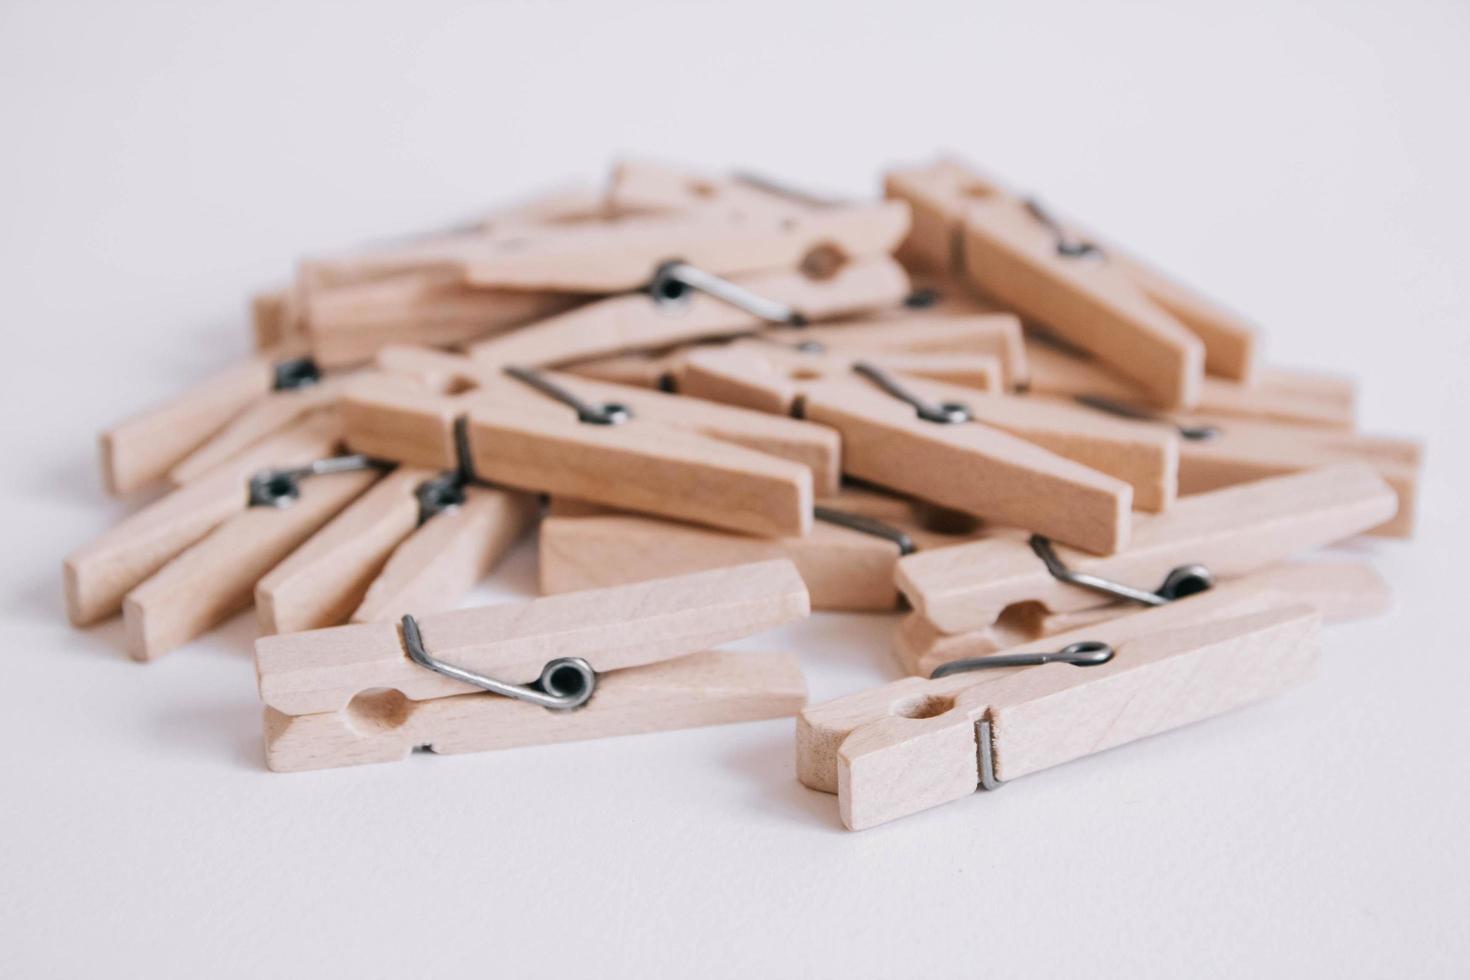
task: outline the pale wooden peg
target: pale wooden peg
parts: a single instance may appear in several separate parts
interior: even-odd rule
[[[553,711],[489,694],[473,694],[411,702],[394,690],[359,695],[345,710],[293,717],[268,707],[265,713],[267,766],[274,771],[287,772],[402,760],[419,747],[441,754],[492,750],[789,717],[806,703],[806,686],[795,654],[709,651],[645,666],[613,671],[599,678],[598,691],[587,707],[571,712]]]
[[[174,486],[180,486],[193,480],[256,443],[296,422],[311,413],[334,405],[350,375],[337,375],[323,378],[304,387],[270,392],[242,410],[222,428],[168,471],[168,482]]]
[[[653,214],[674,212],[719,210],[734,215],[769,214],[786,217],[811,209],[813,203],[751,184],[736,178],[716,177],[665,164],[642,160],[624,160],[614,165],[606,194],[607,206],[621,214]]]
[[[599,673],[678,658],[807,616],[810,610],[807,591],[794,566],[785,561],[768,561],[627,585],[478,608],[436,613],[418,620],[424,645],[436,659],[507,683],[524,684],[536,680],[547,662],[564,657],[582,657]],[[397,623],[371,623],[263,637],[255,645],[261,697],[267,705],[287,714],[300,715],[344,710],[361,691],[388,687],[415,701],[474,692],[475,686],[417,665],[407,656]]]
[[[905,615],[895,635],[895,649],[900,663],[909,674],[926,677],[945,663],[985,655],[1137,612],[1140,607],[1123,601],[1091,608],[1051,613],[1038,603],[1024,603],[1008,608],[992,626],[960,634],[941,633],[918,612]],[[1231,581],[1246,582],[1251,588],[1276,592],[1316,608],[1328,624],[1382,615],[1390,607],[1393,598],[1389,586],[1371,566],[1357,561],[1296,561],[1278,564]]]
[[[256,350],[265,353],[278,346],[295,338],[299,333],[299,323],[290,315],[289,298],[290,291],[287,286],[254,293],[250,299],[249,310],[252,328],[252,336]]]
[[[644,293],[631,293],[600,300],[505,335],[469,346],[469,352],[475,359],[495,365],[553,366],[632,351],[655,350],[690,341],[752,333],[769,325],[752,313],[704,293],[695,293],[672,304]],[[872,256],[842,263],[834,272],[817,277],[801,271],[773,271],[731,278],[737,285],[767,300],[786,305],[811,321],[847,317],[899,303],[908,292],[908,279],[900,266],[887,256]]]
[[[816,705],[801,713],[797,727],[797,776],[804,785],[828,793],[838,793],[838,753],[846,738],[863,725],[894,716],[909,718],[932,717],[949,709],[952,697],[970,687],[1037,668],[993,667],[980,672],[960,673],[933,679],[913,676]],[[1169,604],[1088,621],[1078,616],[1071,629],[1050,635],[1011,643],[997,651],[984,650],[977,654],[1053,652],[1073,643],[1097,641],[1116,647],[1139,636],[1188,632],[1213,623],[1252,616],[1270,610],[1306,604],[1291,590],[1285,593],[1257,585],[1251,576]],[[1091,674],[1098,668],[1063,665],[1080,674]]]
[[[834,427],[841,435],[844,474],[1000,523],[1030,529],[1094,552],[1109,554],[1127,545],[1133,490],[1128,484],[977,421],[944,425],[919,418],[913,407],[861,382],[824,382],[807,387],[802,401],[806,419]]]
[[[150,661],[192,640],[250,605],[253,585],[382,475],[377,470],[364,470],[311,477],[301,482],[299,498],[286,507],[252,506],[243,509],[173,559],[128,594],[122,603],[128,653],[137,660]]]
[[[89,625],[121,611],[124,595],[209,531],[247,506],[249,477],[271,467],[300,465],[332,455],[342,438],[341,420],[331,412],[318,412],[248,448],[185,485],[142,508],[67,557],[63,568],[68,616],[76,626]]]
[[[601,357],[570,363],[559,369],[569,374],[622,385],[670,391],[674,390],[676,376],[688,351],[701,348],[695,345],[687,345],[664,352],[639,352]]]
[[[919,355],[975,355],[996,357],[1001,364],[1006,387],[1011,388],[1025,381],[1028,375],[1024,342],[1019,319],[1012,314],[999,312],[951,314],[903,310],[884,313],[878,319],[814,325],[804,328],[795,340],[810,341],[835,349],[891,352]],[[789,342],[793,339],[787,331],[776,330],[767,333],[775,339]]]
[[[274,365],[278,359],[274,352],[258,354],[214,375],[162,403],[104,430],[99,437],[101,471],[105,488],[112,494],[128,494],[163,478],[169,469],[192,452],[238,413],[270,391],[274,381]]]
[[[1290,474],[1180,499],[1168,513],[1136,519],[1131,546],[1112,557],[1098,558],[1060,546],[1054,551],[1068,569],[1150,589],[1178,565],[1201,563],[1217,577],[1236,576],[1349,537],[1383,523],[1394,514],[1398,504],[1392,489],[1371,469],[1358,463]],[[910,556],[900,561],[897,582],[913,607],[944,633],[963,633],[992,626],[1009,606],[1034,601],[1053,613],[1090,608],[1111,602],[1108,597],[1055,579],[1025,541],[989,540]]]
[[[936,258],[945,250],[944,268],[956,263],[981,292],[1081,346],[1173,407],[1188,407],[1197,403],[1206,353],[1199,337],[1153,300],[1133,281],[1098,252],[1063,254],[1061,229],[1050,226],[997,184],[949,161],[942,161],[930,167],[889,173],[884,184],[888,195],[907,201],[915,213],[913,234],[929,243],[917,249]]]
[[[435,516],[412,533],[394,551],[350,618],[357,623],[396,621],[408,613],[424,614],[453,608],[474,585],[485,578],[535,520],[540,506],[535,496],[498,488],[472,485],[464,487],[465,502],[459,506]]]
[[[808,535],[758,539],[682,523],[613,512],[576,502],[555,499],[538,535],[540,589],[546,595],[607,586],[775,558],[787,558],[795,564],[807,586],[814,609],[857,611],[893,610],[899,597],[893,580],[896,563],[902,552],[895,540],[822,520],[822,508],[871,518],[906,536],[912,548],[938,547],[975,538],[973,528],[949,534],[924,527],[918,502],[845,487],[838,495],[818,500],[817,519]]]
[[[989,761],[995,782],[1004,782],[1224,713],[1278,693],[1313,674],[1320,658],[1319,617],[1309,606],[1295,605],[1213,622],[1159,631],[1138,622],[1155,613],[1141,613],[1082,631],[1091,639],[1100,636],[1116,650],[1110,661],[1090,668],[1058,663],[1026,669],[996,680],[977,679],[945,696],[925,687],[916,717],[897,714],[858,727],[842,743],[837,754],[838,805],[843,824],[850,829],[864,829],[973,794],[986,774],[981,761]]]
[[[1355,388],[1349,379],[1280,368],[1265,367],[1258,370],[1251,386],[1208,376],[1203,380],[1197,412],[1208,415],[1348,429],[1355,424]],[[1097,396],[1129,405],[1146,408],[1153,400],[1143,389],[1111,373],[1095,361],[1059,348],[1056,344],[1029,337],[1025,346],[1029,373],[1028,389],[1032,394],[1059,397]]]
[[[398,467],[351,503],[254,584],[255,609],[262,634],[295,632],[343,623],[362,601],[370,585],[400,542],[418,526],[421,508],[414,491],[436,475],[433,471],[410,467]]]
[[[1313,427],[1255,423],[1207,416],[1188,416],[1176,420],[1183,425],[1211,425],[1217,434],[1213,439],[1181,442],[1179,479],[1180,493],[1195,494],[1311,468],[1358,460],[1373,467],[1398,495],[1398,509],[1391,519],[1365,533],[1396,538],[1412,537],[1415,524],[1423,445],[1416,440],[1349,433]]]

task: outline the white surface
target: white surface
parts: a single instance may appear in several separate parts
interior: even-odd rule
[[[0,265],[5,278],[4,709],[0,714],[0,972],[8,976],[489,976],[1462,975],[1470,956],[1465,707],[1470,675],[1464,592],[1467,404],[1469,8],[1462,4],[1229,4],[1187,12],[1170,5],[1034,4],[989,13],[976,4],[905,3],[888,12],[775,4],[6,3],[0,9]],[[60,557],[125,511],[99,494],[91,445],[95,429],[246,349],[242,295],[282,275],[297,252],[453,220],[483,204],[567,177],[595,178],[623,150],[711,167],[745,164],[811,187],[861,193],[886,162],[921,159],[942,146],[960,151],[1224,296],[1268,328],[1274,360],[1358,373],[1369,428],[1427,435],[1431,453],[1418,542],[1358,545],[1398,587],[1401,606],[1391,618],[1330,630],[1323,676],[1278,701],[1058,769],[861,835],[840,831],[833,800],[795,783],[789,721],[291,776],[263,771],[246,618],[148,668],[126,661],[117,624],[77,633],[62,624]],[[815,699],[897,676],[885,652],[891,617],[822,616],[776,639],[800,647]],[[522,595],[532,584],[532,555],[523,551],[497,579],[497,592]]]

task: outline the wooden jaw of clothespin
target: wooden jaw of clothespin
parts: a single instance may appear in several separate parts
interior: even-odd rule
[[[216,527],[248,506],[248,483],[254,475],[272,467],[293,467],[331,456],[341,443],[341,422],[333,412],[316,412],[226,459],[212,469],[135,512],[65,559],[64,569],[68,614],[75,626],[90,625],[120,612],[126,595]]]
[[[297,346],[289,345],[258,353],[155,406],[106,429],[98,436],[103,486],[114,495],[128,494],[161,480],[238,415],[276,392],[294,394],[309,388],[319,377],[315,363],[301,357]]]
[[[606,589],[404,619],[402,627],[388,623],[361,624],[262,638],[256,644],[257,671],[266,712],[267,764],[277,772],[399,760],[420,746],[439,752],[473,751],[792,715],[805,703],[805,686],[793,655],[713,652],[711,647],[801,618],[810,611],[805,587],[790,562],[772,561]]]
[[[797,738],[798,776],[807,787],[837,794],[842,822],[850,829],[866,829],[1100,751],[1199,721],[1275,694],[1312,674],[1320,657],[1319,614],[1311,607],[1270,591],[1235,585],[1007,650],[1004,656],[971,662],[968,669],[932,679],[909,678],[808,709],[799,717]]]
[[[1352,380],[1329,375],[1262,366],[1250,384],[1206,376],[1195,412],[1207,415],[1351,430],[1355,417],[1355,392]],[[1025,351],[1028,370],[1027,390],[1030,394],[1072,399],[1099,398],[1146,410],[1153,406],[1147,391],[1113,374],[1081,352],[1034,331],[1026,336]]]
[[[1212,372],[1239,380],[1250,378],[1256,361],[1254,331],[1228,312],[1130,258],[1121,257],[1065,229],[1036,202],[1015,197],[994,182],[954,162],[942,161],[927,167],[891,172],[884,181],[888,195],[908,202],[914,212],[912,231],[901,252],[936,270],[956,268],[984,294],[1052,330],[1144,388],[1169,408],[1195,405],[1207,359]]]
[[[961,520],[954,529],[928,521],[929,509],[919,502],[846,486],[838,494],[817,500],[811,533],[779,538],[749,537],[683,523],[608,511],[574,501],[554,500],[538,534],[540,589],[545,594],[565,593],[777,558],[790,559],[809,588],[813,609],[859,611],[894,610],[899,599],[893,576],[899,558],[914,551],[972,540],[984,532]]]
[[[342,402],[348,445],[373,457],[439,469],[465,469],[482,479],[513,488],[548,493],[760,535],[805,534],[810,528],[813,485],[826,492],[836,487],[839,472],[837,435],[824,427],[652,391],[615,386],[568,376],[522,372],[518,378],[431,350],[388,349],[379,362],[400,377],[397,385],[381,378],[352,391]]]
[[[466,590],[485,575],[534,520],[539,506],[534,496],[492,487],[466,485],[461,475],[401,466],[363,494],[262,578],[255,586],[255,605],[262,633],[296,632],[353,621],[384,621],[411,609],[423,614],[453,607]],[[394,568],[394,560],[402,548],[405,554]]]
[[[941,633],[920,613],[910,613],[903,618],[895,635],[895,649],[900,663],[910,675],[926,677],[950,662],[993,654],[1006,649],[1131,614],[1145,608],[1135,603],[1120,601],[1073,611],[1051,612],[1039,603],[1020,603],[1008,607],[991,627],[956,634]],[[1370,565],[1352,561],[1293,561],[1272,565],[1236,581],[1248,581],[1252,587],[1289,595],[1294,602],[1303,602],[1316,609],[1327,623],[1345,622],[1384,614],[1392,605],[1392,593],[1386,582]]]
[[[1130,548],[1102,559],[1040,541],[1015,539],[985,540],[901,559],[897,582],[915,610],[941,633],[956,634],[993,628],[1009,608],[1030,602],[1054,614],[1105,606],[1121,597],[1117,589],[1081,579],[1125,584],[1137,602],[1165,602],[1169,595],[1147,592],[1154,582],[1171,581],[1197,568],[1216,581],[1247,574],[1309,550],[1339,541],[1382,523],[1392,516],[1398,504],[1391,488],[1368,467],[1353,463],[1287,475],[1180,499],[1167,514],[1138,519]]]

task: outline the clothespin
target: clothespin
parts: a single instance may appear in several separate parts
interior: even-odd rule
[[[348,445],[375,457],[436,469],[460,469],[505,487],[549,493],[761,535],[803,534],[810,529],[813,488],[835,490],[839,473],[837,435],[822,426],[661,393],[521,369],[504,372],[438,352],[400,348],[384,350],[378,362],[400,381],[375,380],[353,389],[342,401]]]
[[[900,637],[900,652],[912,667],[929,666],[935,659],[1003,648],[1016,638],[1016,630],[1045,629],[1045,614],[1062,614],[1101,608],[1122,616],[1131,606],[1162,604],[1375,527],[1391,517],[1398,504],[1391,488],[1368,467],[1353,463],[1281,476],[1180,499],[1167,514],[1138,518],[1131,547],[1105,559],[1088,556],[1035,536],[988,539],[900,559],[896,582],[924,624],[908,622]]]
[[[460,473],[400,467],[374,485],[259,580],[255,587],[255,605],[262,633],[296,632],[353,621],[381,621],[394,618],[410,607],[421,614],[454,607],[463,593],[485,576],[535,518],[539,507],[534,496],[492,487],[468,485]]]
[[[1355,417],[1355,392],[1352,380],[1324,374],[1262,366],[1250,385],[1208,376],[1203,380],[1197,414],[1351,430]],[[1111,373],[1076,349],[1068,349],[1055,339],[1034,333],[1028,335],[1025,347],[1029,375],[1026,389],[1031,394],[1073,399],[1103,399],[1144,410],[1152,407],[1146,391]]]
[[[794,655],[713,651],[711,647],[804,617],[809,611],[806,589],[790,562],[772,561],[618,587],[424,616],[405,615],[401,627],[390,623],[359,624],[262,638],[256,643],[256,662],[265,714],[267,764],[277,772],[399,760],[420,746],[442,753],[485,750],[786,716],[805,705],[805,687]]]
[[[909,678],[805,710],[797,721],[798,776],[810,788],[837,793],[842,823],[851,830],[864,829],[1123,744],[1199,721],[1275,694],[1312,674],[1320,657],[1319,615],[1312,607],[1244,582],[1011,649],[1002,654],[950,665],[932,679]]]
[[[102,431],[99,440],[102,478],[108,493],[127,494],[160,480],[238,414],[275,392],[297,392],[307,390],[321,378],[315,362],[300,356],[298,347],[289,346],[261,352],[200,382],[180,394]]]
[[[121,611],[125,596],[190,546],[248,506],[250,478],[270,468],[299,466],[333,455],[342,440],[341,420],[332,412],[317,412],[245,449],[210,470],[137,511],[89,543],[73,552],[64,562],[65,588],[69,618],[76,626],[90,625]]]
[[[942,161],[928,167],[891,172],[884,181],[888,195],[906,201],[914,211],[913,228],[904,251],[939,269],[958,268],[981,292],[1045,326],[1143,387],[1167,407],[1191,407],[1197,402],[1208,351],[1210,371],[1240,380],[1250,377],[1256,357],[1254,331],[1231,314],[1131,259],[1120,257],[1068,229],[1037,202],[1016,197],[996,183],[954,162]]]
[[[745,347],[732,350],[695,351],[685,357],[677,388],[694,396],[759,407],[774,412],[799,410],[804,418],[831,426],[843,435],[843,465],[845,474],[1008,525],[1036,529],[1091,550],[1109,553],[1126,543],[1130,507],[1135,499],[1150,509],[1166,508],[1174,493],[1177,447],[1175,437],[1137,424],[1099,428],[1082,411],[1041,409],[1038,403],[989,395],[886,370],[883,356],[857,358],[836,354],[804,362],[796,352]],[[848,377],[834,380],[842,365]]]
[[[899,557],[916,551],[972,540],[982,533],[972,519],[953,521],[954,515],[935,515],[921,502],[846,486],[837,495],[817,499],[812,530],[807,535],[772,538],[750,537],[683,523],[617,512],[556,498],[538,531],[540,590],[545,594],[563,593],[778,558],[788,559],[796,566],[808,588],[814,609],[859,611],[895,609],[899,598],[893,577]]]

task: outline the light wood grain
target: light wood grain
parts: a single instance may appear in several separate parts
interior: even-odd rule
[[[63,564],[68,617],[78,627],[91,624],[121,611],[124,595],[220,523],[247,507],[249,477],[265,469],[301,465],[333,454],[341,439],[341,422],[333,413],[325,412],[312,415],[218,464],[215,468],[135,512],[92,541],[71,553]]]
[[[562,713],[488,694],[471,694],[414,702],[395,697],[394,692],[365,696],[344,711],[295,716],[266,708],[266,761],[270,769],[283,772],[401,760],[423,746],[441,754],[492,750],[792,716],[806,703],[806,687],[795,654],[712,651],[600,675],[598,691],[584,708]]]
[[[299,498],[285,508],[246,507],[182,552],[126,595],[123,605],[127,652],[136,660],[150,661],[192,640],[250,605],[253,585],[377,479],[380,472],[371,470],[319,476],[301,481]]]
[[[536,518],[538,503],[534,496],[502,489],[472,485],[464,488],[465,502],[461,506],[436,515],[408,536],[391,555],[350,618],[352,622],[395,622],[406,614],[425,614],[450,609],[477,583],[486,577]]]
[[[810,610],[808,594],[795,568],[787,561],[768,561],[621,586],[429,615],[418,619],[425,648],[437,659],[511,683],[528,683],[536,679],[547,662],[562,657],[583,657],[597,671],[616,670],[683,656],[807,616]],[[270,706],[291,715],[341,710],[361,691],[391,687],[414,701],[472,692],[475,687],[414,664],[405,653],[398,623],[365,623],[260,638],[256,644],[256,661],[262,699]]]
[[[833,349],[915,354],[992,356],[999,360],[1005,385],[1010,388],[1026,379],[1028,372],[1020,321],[1014,314],[998,312],[952,314],[903,310],[887,312],[875,319],[818,324],[803,328],[797,340],[813,341]],[[792,338],[788,331],[774,330],[766,332],[776,339],[788,341]]]
[[[1240,575],[1375,527],[1392,516],[1398,504],[1393,491],[1374,471],[1358,463],[1292,474],[1180,499],[1167,514],[1140,516],[1135,522],[1131,547],[1102,559],[1062,546],[1055,551],[1069,568],[1141,587],[1154,588],[1174,566],[1202,563],[1218,577]],[[1054,579],[1024,541],[988,540],[910,556],[900,561],[897,582],[913,607],[944,633],[961,633],[992,626],[1008,605],[1036,601],[1053,613],[1094,607],[1109,601],[1104,596]]]

